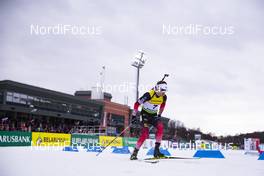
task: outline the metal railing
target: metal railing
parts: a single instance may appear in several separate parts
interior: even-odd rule
[[[75,134],[73,133],[80,134],[84,134],[99,135],[106,135],[106,129],[105,127],[95,126],[74,126],[70,131],[71,134]]]

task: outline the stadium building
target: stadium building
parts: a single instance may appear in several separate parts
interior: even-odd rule
[[[76,96],[42,88],[7,80],[0,81],[0,108],[1,126],[0,130],[36,131],[75,133],[107,133],[114,134],[119,132],[125,128],[128,124],[128,120],[130,111],[130,107],[111,102],[112,95],[105,93],[106,100],[92,100],[89,98],[84,98],[81,91],[76,91]]]
[[[92,99],[92,91],[76,91],[74,95],[72,95],[43,88],[8,80],[4,80],[0,82],[0,117],[1,121],[0,126],[0,130],[5,131],[34,131],[45,132],[68,133],[83,133],[105,135],[115,135],[119,133],[129,125],[131,113],[132,111],[129,106],[112,102],[112,95],[108,93],[103,93],[103,99]],[[137,137],[140,132],[140,125],[139,125],[126,131],[125,136],[132,136]],[[166,134],[168,130],[167,124],[170,119],[163,117],[162,120],[165,125],[164,136],[166,139]]]
[[[129,106],[120,104],[113,102],[111,102],[112,96],[111,94],[107,93],[103,93],[103,99],[96,100],[99,102],[103,103],[104,107],[104,111],[102,120],[101,127],[106,129],[108,134],[116,134],[121,132],[125,128],[129,125],[130,119],[131,110]],[[92,91],[76,91],[75,94],[76,97],[79,97],[85,100],[91,100],[92,95]],[[125,136],[129,136],[129,129],[125,134]]]

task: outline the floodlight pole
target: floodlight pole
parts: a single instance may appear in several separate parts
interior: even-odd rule
[[[139,79],[140,73],[140,69],[141,68],[137,67],[137,75],[136,88],[136,102],[138,100],[139,96],[139,89],[138,91],[139,87]]]
[[[138,100],[139,96],[139,83],[140,69],[144,66],[145,60],[143,60],[143,58],[144,52],[140,52],[142,51],[138,52],[140,53],[140,58],[136,58],[136,61],[133,62],[132,65],[133,66],[137,68],[137,73],[136,88],[136,101]]]

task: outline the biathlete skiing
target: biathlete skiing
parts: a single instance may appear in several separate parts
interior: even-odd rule
[[[132,122],[140,121],[141,125],[141,133],[133,152],[130,158],[132,160],[138,160],[137,155],[140,148],[144,142],[149,136],[149,128],[152,126],[156,128],[157,130],[155,136],[156,139],[154,151],[154,157],[157,158],[161,158],[166,157],[159,150],[163,135],[163,124],[161,120],[161,115],[164,110],[166,103],[167,97],[165,93],[167,92],[167,83],[163,79],[169,75],[165,74],[162,80],[158,82],[157,83],[154,88],[147,92],[135,102],[134,107],[134,109],[132,115]],[[140,113],[138,109],[141,105],[142,109]]]

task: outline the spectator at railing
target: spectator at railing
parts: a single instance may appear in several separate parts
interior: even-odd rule
[[[39,117],[35,118],[31,116],[27,118],[18,116],[17,118],[10,118],[0,117],[0,131],[19,131],[36,132],[40,132],[61,133],[74,133],[95,134],[106,134],[105,131],[107,129],[101,129],[99,125],[94,126],[88,122],[77,120],[59,118],[45,117]]]

